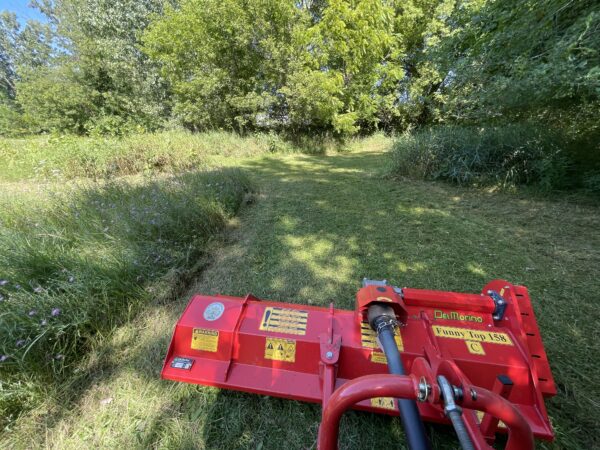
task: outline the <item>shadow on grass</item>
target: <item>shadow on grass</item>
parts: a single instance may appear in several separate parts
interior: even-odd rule
[[[582,373],[600,373],[599,367],[583,358],[576,362],[578,369],[572,369],[572,348],[598,349],[599,343],[594,338],[594,301],[588,289],[597,290],[600,285],[590,269],[600,262],[600,235],[592,233],[599,216],[599,210],[565,203],[534,200],[528,197],[465,189],[447,185],[413,181],[397,182],[386,179],[382,173],[385,155],[361,153],[334,157],[305,156],[288,159],[264,159],[247,163],[247,167],[262,181],[265,199],[245,217],[248,226],[234,249],[204,274],[195,289],[202,292],[241,295],[251,292],[262,298],[325,306],[334,301],[337,307],[351,309],[362,277],[385,278],[398,285],[438,289],[477,292],[491,279],[503,278],[529,287],[562,398],[549,402],[550,413],[558,431],[558,447],[575,447],[592,443],[597,439],[577,432],[580,426],[594,427],[593,401],[585,404],[572,389],[586,378]],[[222,408],[211,409],[214,421],[242,422],[226,432],[216,425],[206,430],[204,442],[214,442],[214,448],[224,448],[248,442],[247,448],[261,444],[265,448],[281,448],[291,442],[290,448],[307,448],[315,440],[318,407],[294,404],[293,410],[279,399],[265,409],[264,400],[223,392]],[[396,421],[360,413],[351,413],[345,421],[345,448],[358,448],[402,442],[402,434]],[[437,448],[452,448],[456,442],[452,439],[445,443],[448,429],[436,427],[432,436]],[[273,442],[269,429],[287,430]],[[230,413],[242,403],[244,414]]]
[[[586,402],[585,398],[600,398],[598,388],[585,383],[586,378],[600,376],[600,370],[590,357],[573,359],[573,351],[600,352],[594,320],[596,309],[592,293],[600,289],[599,281],[591,268],[600,265],[600,236],[592,232],[600,217],[598,209],[459,188],[447,185],[413,181],[395,182],[384,177],[385,155],[365,152],[330,157],[298,155],[291,157],[264,158],[243,163],[260,187],[262,199],[242,213],[242,226],[234,233],[228,246],[211,254],[212,261],[192,290],[241,296],[251,292],[261,298],[325,306],[333,300],[337,308],[351,309],[362,277],[388,280],[395,285],[478,292],[487,281],[500,277],[529,287],[561,396],[560,400],[550,402],[550,413],[559,433],[557,448],[593,447],[598,438],[578,430],[596,428],[594,401]],[[140,446],[223,449],[232,448],[314,448],[320,415],[319,406],[240,393],[179,385],[167,381],[157,383],[157,396],[171,396],[155,413],[150,413],[140,442],[132,430],[130,440]],[[109,350],[124,355],[100,375],[90,378],[89,384],[106,383],[125,371],[131,371],[148,385],[156,383],[171,328],[185,304],[179,302],[167,318],[173,322],[156,337]],[[342,421],[342,448],[367,448],[402,444],[403,434],[398,420],[371,414],[352,412]],[[429,427],[434,448],[453,448],[457,445],[450,430],[444,427]]]

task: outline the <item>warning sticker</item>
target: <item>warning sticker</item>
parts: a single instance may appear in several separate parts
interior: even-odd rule
[[[363,347],[368,348],[378,348],[377,341],[377,337],[375,331],[371,329],[370,325],[365,322],[361,322],[361,342]],[[399,330],[397,327],[395,335],[395,339],[399,352],[404,350],[402,338]]]
[[[219,331],[217,330],[198,328],[194,328],[192,337],[191,346],[192,349],[212,352],[216,352],[218,347],[219,337]]]
[[[484,412],[480,411],[475,411],[479,424],[482,420],[484,416]],[[506,428],[506,425],[500,419],[498,422],[498,428]]]
[[[482,342],[513,346],[514,344],[510,338],[506,333],[498,332],[493,332],[482,330],[478,330],[462,328],[433,325],[433,329],[435,336],[446,338],[461,339],[460,340]]]
[[[376,352],[374,351],[371,355],[371,362],[383,364],[387,364],[387,360],[386,355],[381,352]]]
[[[259,329],[264,331],[268,331],[298,335],[305,335],[308,321],[308,311],[307,311],[276,307],[267,307],[263,314]]]
[[[481,343],[482,342],[472,341],[465,341],[466,345],[469,352],[473,354],[484,355],[486,354]]]
[[[284,339],[267,337],[265,343],[265,353],[264,358],[272,360],[290,362],[295,362],[296,341],[291,339]]]
[[[371,406],[374,407],[391,410],[395,410],[395,403],[393,398],[389,397],[377,397],[375,398],[371,398]]]

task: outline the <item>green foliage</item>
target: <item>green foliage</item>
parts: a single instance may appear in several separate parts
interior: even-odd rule
[[[142,304],[177,293],[188,277],[198,270],[198,262],[204,253],[208,239],[224,227],[227,219],[236,213],[250,187],[249,181],[239,170],[192,173],[132,184],[122,181],[113,181],[107,184],[76,184],[59,191],[13,194],[0,197],[0,376],[0,417],[7,419],[19,404],[26,400],[27,385],[17,389],[17,383],[32,379],[33,387],[58,377],[77,364],[89,338],[100,331],[106,331],[128,319]]]
[[[183,0],[179,2],[164,0],[36,0],[35,4],[49,17],[49,25],[31,22],[22,28],[10,13],[0,15],[0,91],[4,92],[0,114],[0,134],[9,135],[50,132],[116,136],[158,129],[170,122],[191,130],[233,130],[242,134],[257,131],[283,132],[285,136],[307,134],[341,139],[378,130],[401,131],[440,123],[487,127],[510,123],[537,123],[556,132],[569,145],[562,150],[580,169],[599,168],[600,78],[600,15],[594,1],[538,0],[517,3],[494,0],[342,0],[299,2],[288,0]]]
[[[53,53],[53,45],[54,35],[50,26],[36,21],[30,21],[24,26],[20,25],[15,14],[5,11],[0,11],[0,97],[14,99],[16,92],[15,82],[25,75],[49,64]]]
[[[378,106],[389,85],[396,84],[403,75],[400,58],[402,50],[394,34],[395,3],[386,4],[378,0],[367,0],[359,2],[336,0],[328,3],[327,7],[323,9],[321,19],[306,31],[306,46],[311,49],[304,57],[307,67],[325,72],[330,80],[336,81],[335,91],[331,92],[338,104],[327,119],[336,132],[346,135],[353,134],[362,126],[368,130],[375,128],[378,122]]]
[[[4,98],[14,98],[14,84],[16,76],[15,71],[15,65],[14,61],[17,46],[16,42],[18,38],[19,27],[16,16],[7,12],[2,12],[0,15],[0,95]]]
[[[16,136],[29,132],[27,125],[23,122],[23,118],[19,111],[11,100],[3,100],[0,96],[0,136]]]
[[[191,129],[224,128],[240,130],[256,128],[260,116],[271,118],[281,113],[277,91],[285,80],[290,59],[292,34],[304,23],[305,15],[292,1],[262,0],[252,2],[204,0],[183,0],[178,8],[167,8],[164,16],[152,24],[144,39],[146,52],[162,64],[164,76],[171,82],[176,99],[174,111],[184,125]]]
[[[120,0],[116,2],[106,2],[98,0],[49,0],[37,3],[51,22],[44,25],[31,21],[21,30],[13,16],[5,15],[4,28],[11,32],[0,33],[5,36],[6,46],[0,39],[0,61],[7,59],[7,64],[0,62],[0,69],[6,65],[11,71],[9,91],[16,100],[15,105],[22,114],[30,132],[36,133],[49,131],[58,132],[105,134],[115,135],[138,130],[152,130],[162,125],[169,112],[168,88],[160,78],[156,67],[139,49],[139,33],[147,26],[151,15],[162,11],[163,0]],[[7,58],[2,57],[4,47],[12,49]]]
[[[0,13],[0,136],[10,136],[23,134],[29,132],[29,126],[22,116],[20,105],[15,101],[18,83],[26,77],[46,68],[49,64],[53,54],[53,43],[54,35],[50,26],[36,21],[30,21],[24,26],[20,25],[15,14],[4,11]]]
[[[457,25],[452,35],[436,49],[440,66],[445,73],[451,73],[445,90],[448,96],[443,112],[446,118],[457,121],[479,123],[500,118],[505,121],[535,120],[548,125],[575,140],[586,141],[590,152],[597,152],[597,139],[600,121],[600,33],[600,12],[595,1],[536,0],[527,2],[477,1],[467,2],[466,6],[453,17]]]
[[[339,0],[323,3],[262,0],[248,4],[238,0],[218,1],[183,0],[178,8],[169,8],[164,16],[152,23],[144,38],[145,50],[163,67],[163,74],[172,84],[175,97],[174,111],[185,125],[192,129],[222,127],[241,131],[265,126],[295,132],[328,131],[343,135],[406,123],[410,119],[401,119],[408,109],[398,100],[403,88],[400,82],[406,75],[404,68],[429,36],[437,33],[434,17],[442,11],[438,0],[417,0],[410,2],[382,2],[378,0]],[[420,17],[410,30],[411,36],[405,36],[404,26],[414,16]],[[430,81],[421,81],[424,90]],[[421,76],[414,71],[414,78]]]
[[[584,188],[591,192],[595,194],[600,194],[600,172],[594,172],[590,172],[585,174],[583,181]]]
[[[405,134],[398,138],[391,155],[391,169],[393,174],[433,180],[447,180],[459,184],[492,184],[504,187],[521,184],[537,184],[547,190],[564,187],[568,179],[569,161],[565,155],[559,138],[553,134],[526,124],[489,127],[441,126]]]
[[[42,181],[66,180],[83,177],[98,179],[110,179],[118,176],[140,174],[181,172],[208,166],[215,160],[230,157],[241,158],[271,152],[288,152],[299,151],[292,144],[276,134],[257,134],[244,137],[231,133],[221,132],[210,132],[193,134],[182,130],[156,133],[132,134],[125,137],[96,136],[92,137],[66,136],[48,136],[24,139],[0,139],[0,160],[5,162],[0,166],[0,180],[17,181],[26,179]]]
[[[289,121],[293,131],[301,131],[313,127],[317,129],[325,129],[331,125],[339,110],[343,107],[343,103],[338,97],[342,89],[342,78],[334,74],[315,70],[297,71],[290,76],[286,85],[279,90],[285,96],[289,112]]]
[[[73,70],[68,65],[37,72],[26,81],[17,82],[18,94],[18,101],[23,111],[23,119],[29,130],[36,133],[52,131],[59,132],[69,132],[81,134],[86,132],[89,122],[98,115],[98,107],[94,103],[92,94],[83,84],[76,82]]]

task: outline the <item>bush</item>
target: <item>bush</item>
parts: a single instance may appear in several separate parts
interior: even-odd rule
[[[595,194],[600,194],[600,172],[593,171],[585,174],[583,181],[584,188],[588,191]]]
[[[108,330],[131,317],[140,305],[153,299],[165,299],[176,293],[196,270],[210,238],[223,228],[227,219],[237,211],[250,187],[247,178],[237,170],[187,174],[134,184],[116,181],[100,185],[88,182],[85,186],[73,186],[44,195],[34,191],[0,199],[0,380],[0,417],[7,417],[17,412],[22,399],[30,398],[40,387],[65,373],[78,362],[89,338],[99,331]]]
[[[562,187],[566,183],[569,162],[563,153],[564,146],[559,138],[549,133],[527,125],[515,125],[480,127],[471,127],[447,125],[425,129],[402,135],[396,142],[392,151],[392,170],[394,174],[434,180],[446,180],[459,184],[494,184],[504,186],[524,184],[537,184],[549,189]]]
[[[0,136],[5,136],[9,137],[22,135],[27,133],[27,127],[23,120],[22,114],[16,109],[14,105],[4,101],[0,97]]]

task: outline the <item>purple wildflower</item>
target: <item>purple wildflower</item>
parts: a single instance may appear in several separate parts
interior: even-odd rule
[[[25,345],[25,341],[24,339],[20,339],[16,341],[15,345],[18,349],[19,348]]]
[[[35,316],[37,313],[38,312],[34,309],[33,309],[29,311],[28,316],[31,317]]]
[[[4,286],[8,284],[9,282],[8,280],[4,279],[0,279],[0,286]]]
[[[5,362],[8,358],[8,356],[6,355],[0,355],[0,363]]]
[[[53,308],[51,312],[51,316],[54,317],[55,317],[61,314],[61,309],[59,308]]]

